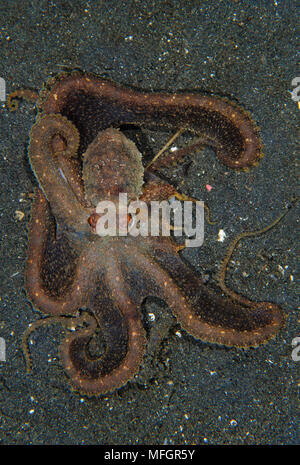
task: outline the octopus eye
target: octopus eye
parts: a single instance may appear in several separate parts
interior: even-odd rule
[[[132,220],[133,219],[131,214],[127,214],[127,225],[131,225],[130,224]]]
[[[132,227],[136,224],[136,219],[133,215],[129,214],[127,214],[127,227],[128,233]]]
[[[95,229],[98,221],[100,217],[101,216],[97,213],[92,213],[89,217],[87,221],[88,221],[89,224],[93,230]]]

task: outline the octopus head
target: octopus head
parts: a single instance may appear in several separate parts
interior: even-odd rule
[[[143,181],[144,170],[141,155],[134,143],[127,138],[117,129],[110,128],[106,130],[99,132],[97,136],[89,146],[83,156],[83,178],[86,198],[95,206],[102,200],[117,200],[120,193],[126,193],[129,200],[138,198],[141,192]]]

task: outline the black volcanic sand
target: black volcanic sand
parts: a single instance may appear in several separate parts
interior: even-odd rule
[[[148,328],[149,343],[143,366],[137,378],[114,393],[98,398],[88,398],[71,391],[65,373],[59,364],[57,348],[65,332],[58,326],[40,328],[32,337],[33,372],[27,375],[21,348],[22,334],[29,324],[41,316],[26,299],[23,278],[31,197],[36,182],[27,160],[27,147],[30,129],[35,119],[35,110],[31,104],[22,103],[18,112],[10,113],[3,101],[1,107],[1,291],[0,336],[6,340],[7,361],[0,363],[0,440],[2,444],[293,444],[299,443],[297,415],[300,364],[291,359],[292,341],[299,333],[297,326],[295,271],[296,264],[295,235],[297,206],[291,209],[282,222],[264,235],[240,243],[229,269],[228,280],[230,287],[255,300],[269,300],[281,305],[288,316],[286,327],[274,340],[256,349],[244,350],[218,346],[195,340],[178,327],[167,307],[157,300],[150,300],[144,305],[143,316]],[[248,110],[261,128],[265,156],[257,167],[247,173],[230,171],[217,160],[212,150],[207,149],[183,166],[167,169],[168,176],[179,188],[183,179],[185,193],[207,202],[216,225],[206,225],[204,245],[198,249],[189,249],[183,254],[200,276],[213,281],[232,238],[243,230],[254,230],[270,223],[283,212],[296,191],[295,170],[297,105],[291,98],[291,81],[296,75],[296,1],[167,2],[141,1],[9,1],[0,0],[1,45],[0,74],[6,81],[8,93],[23,86],[39,90],[46,78],[62,70],[76,68],[97,73],[122,84],[148,90],[192,90],[210,92],[231,98]],[[224,242],[217,241],[220,228],[227,233]],[[209,193],[206,187],[207,183],[213,187]],[[162,141],[154,141],[158,149]]]

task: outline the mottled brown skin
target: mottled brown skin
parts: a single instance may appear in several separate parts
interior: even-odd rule
[[[146,341],[140,310],[141,303],[148,295],[158,296],[168,304],[182,327],[196,338],[216,343],[241,347],[256,346],[273,336],[285,322],[281,308],[268,302],[254,303],[245,298],[238,302],[223,296],[218,289],[209,289],[181,259],[178,247],[171,238],[153,237],[100,237],[94,233],[98,218],[94,208],[99,200],[109,199],[117,202],[119,192],[127,192],[130,199],[140,198],[146,201],[167,199],[177,191],[148,170],[144,172],[141,156],[134,144],[116,129],[120,124],[134,122],[150,128],[172,127],[176,130],[182,126],[203,137],[215,147],[217,155],[228,166],[242,168],[254,165],[261,155],[261,146],[257,132],[248,115],[235,106],[216,98],[189,94],[177,95],[141,93],[122,88],[96,77],[79,73],[67,75],[63,74],[50,81],[40,95],[38,120],[31,130],[29,152],[30,163],[39,183],[31,217],[26,275],[26,288],[33,305],[46,314],[54,316],[70,316],[79,327],[65,339],[60,350],[61,360],[74,388],[89,395],[103,394],[124,385],[138,370],[144,354]],[[89,342],[96,330],[100,331],[105,341],[105,351],[100,357],[93,357],[89,351]],[[90,312],[87,318],[79,316],[79,310]],[[150,171],[158,171],[154,163]]]

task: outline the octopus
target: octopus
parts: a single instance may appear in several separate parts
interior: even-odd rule
[[[109,200],[117,206],[120,193],[127,193],[128,200],[165,200],[180,194],[160,173],[162,167],[183,159],[186,149],[166,153],[147,165],[134,142],[125,135],[124,128],[132,126],[156,130],[185,131],[198,137],[197,142],[191,145],[192,151],[199,143],[213,147],[219,160],[228,167],[235,169],[248,169],[257,164],[262,155],[262,147],[258,130],[248,113],[235,104],[221,98],[193,93],[147,93],[126,88],[94,75],[76,71],[69,73],[62,73],[48,81],[38,96],[36,121],[30,132],[29,160],[38,184],[31,214],[25,280],[28,296],[34,307],[53,319],[68,321],[70,330],[60,346],[60,359],[73,389],[87,395],[99,395],[119,389],[135,376],[142,363],[147,341],[140,308],[146,297],[154,296],[164,300],[183,329],[195,338],[206,342],[244,348],[257,346],[274,336],[283,325],[285,318],[282,310],[278,305],[268,302],[255,302],[235,293],[224,293],[218,286],[203,282],[181,256],[182,247],[171,237],[153,236],[101,236],[95,232],[100,216],[96,209],[99,202]],[[94,353],[90,346],[95,334],[100,334],[104,344],[101,353]],[[11,94],[10,105],[19,96],[34,100],[36,94]],[[126,224],[131,224],[128,216]]]

